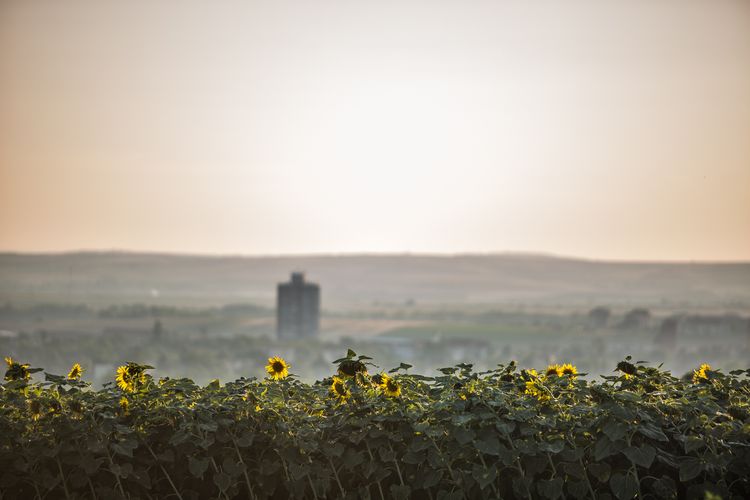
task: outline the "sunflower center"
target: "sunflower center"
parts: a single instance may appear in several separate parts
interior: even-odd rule
[[[279,373],[283,371],[284,369],[284,364],[278,361],[275,361],[272,365],[272,367],[273,371]]]

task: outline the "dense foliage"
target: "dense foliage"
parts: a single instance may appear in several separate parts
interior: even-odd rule
[[[406,363],[388,373],[379,372],[367,357],[349,351],[331,378],[308,385],[290,375],[290,366],[281,357],[269,360],[267,377],[198,386],[188,379],[152,379],[147,366],[129,362],[112,374],[114,382],[97,392],[81,379],[81,366],[74,366],[66,377],[46,373],[43,382],[34,381],[35,368],[8,358],[5,381],[0,390],[0,490],[3,498],[322,498],[617,498],[750,497],[750,369],[725,374],[704,365],[683,380],[643,363],[620,362],[614,375],[593,382],[578,375],[573,365],[552,366],[541,372],[518,369],[514,362],[480,374],[465,364],[440,370],[440,377],[409,375]]]

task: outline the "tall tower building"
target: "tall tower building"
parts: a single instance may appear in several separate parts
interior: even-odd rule
[[[305,282],[304,274],[300,272],[294,272],[291,276],[291,281],[286,283],[279,283],[277,290],[277,335],[279,339],[296,339],[317,337],[319,332],[320,289],[317,284]]]

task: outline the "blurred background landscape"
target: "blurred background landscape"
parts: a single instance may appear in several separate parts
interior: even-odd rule
[[[406,361],[422,374],[459,363],[472,363],[481,370],[514,360],[527,367],[544,367],[548,363],[573,361],[583,373],[608,374],[625,355],[661,364],[679,376],[705,361],[727,370],[746,367],[750,352],[750,263],[636,263],[583,260],[523,254],[434,256],[424,255],[363,255],[275,257],[226,257],[107,252],[36,255],[0,254],[0,351],[61,374],[76,360],[89,369],[88,378],[98,384],[111,380],[115,367],[128,359],[155,365],[158,376],[187,376],[204,383],[216,377],[228,381],[243,376],[262,376],[267,357],[280,354],[293,364],[293,372],[309,381],[332,374],[332,362],[349,348],[371,356],[385,370]],[[321,287],[322,304],[319,336],[314,339],[278,340],[276,333],[276,287],[293,270],[301,270]]]
[[[372,356],[383,370],[407,362],[423,373],[464,361],[483,369],[514,360],[527,368],[568,361],[594,376],[610,373],[624,356],[662,364],[679,376],[705,362],[723,370],[748,367],[750,356],[750,3],[746,0],[471,0],[201,1],[0,0],[0,353],[60,374],[79,361],[96,385],[112,380],[115,367],[127,361],[153,364],[159,376],[189,376],[199,381],[261,375],[268,356],[281,354],[306,381],[326,376],[347,348]],[[320,287],[319,335],[280,341],[276,331],[276,289],[297,270]]]

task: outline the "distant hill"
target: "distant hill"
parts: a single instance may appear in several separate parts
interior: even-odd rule
[[[237,302],[252,302],[264,305],[273,305],[276,283],[287,280],[291,270],[305,271],[308,279],[321,284],[324,307],[331,308],[370,305],[374,303],[403,303],[412,300],[419,304],[523,303],[532,304],[656,304],[680,306],[712,306],[743,309],[750,305],[750,263],[639,263],[594,261],[533,255],[503,254],[439,256],[429,255],[346,255],[266,257],[204,256],[110,252],[98,253],[81,252],[60,254],[28,254],[0,253],[0,301],[23,302],[59,302],[99,304],[142,302],[181,305],[219,305]]]

